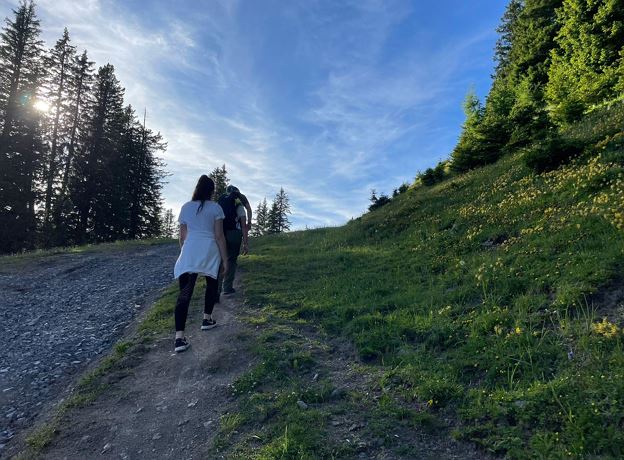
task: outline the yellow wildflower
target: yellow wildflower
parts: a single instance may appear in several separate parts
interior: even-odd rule
[[[612,338],[618,334],[619,330],[618,326],[608,321],[606,317],[601,322],[592,324],[592,331],[597,334],[608,338]]]

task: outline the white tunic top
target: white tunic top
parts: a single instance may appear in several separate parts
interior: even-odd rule
[[[188,233],[174,268],[174,276],[177,280],[183,273],[196,273],[217,279],[221,258],[215,235],[215,224],[217,220],[225,218],[221,206],[212,201],[206,201],[201,211],[197,212],[201,201],[189,201],[182,206],[178,220],[179,224],[186,224]]]

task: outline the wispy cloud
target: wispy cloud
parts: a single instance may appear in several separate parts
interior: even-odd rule
[[[411,180],[419,167],[432,164],[449,151],[459,124],[448,115],[458,112],[462,94],[474,77],[470,72],[484,67],[483,51],[493,44],[492,25],[500,13],[493,14],[489,24],[448,31],[445,40],[432,39],[426,20],[419,19],[427,4],[398,0],[296,1],[292,2],[216,0],[211,2],[181,1],[122,2],[118,0],[38,0],[45,41],[51,46],[67,25],[75,45],[86,49],[98,65],[112,62],[126,90],[126,100],[140,111],[147,106],[149,126],[162,132],[170,147],[164,157],[171,175],[164,191],[167,206],[177,208],[188,198],[197,176],[225,163],[232,179],[256,202],[284,187],[292,198],[294,227],[334,225],[360,214],[366,208],[369,188],[388,191],[404,180]],[[18,0],[0,0],[0,5],[7,15]],[[478,14],[484,15],[496,0],[486,0]],[[440,0],[455,3],[460,0]]]

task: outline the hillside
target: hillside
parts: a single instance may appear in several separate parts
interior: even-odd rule
[[[313,363],[315,358],[301,341],[284,349],[285,332],[319,328],[327,341],[343,336],[356,346],[363,373],[371,373],[384,397],[367,401],[373,418],[417,430],[425,424],[440,430],[447,424],[455,437],[478,444],[483,450],[516,458],[584,456],[618,457],[624,454],[622,428],[624,409],[622,330],[624,323],[624,287],[622,273],[624,258],[624,154],[620,139],[617,135],[566,166],[539,175],[527,169],[517,153],[491,165],[448,180],[432,187],[416,187],[394,199],[390,204],[340,227],[263,237],[254,241],[252,254],[244,261],[246,295],[257,308],[256,322],[282,332],[258,351],[265,361],[253,373],[254,382],[244,387],[238,425],[258,430],[258,403],[267,407],[259,434],[268,459],[278,444],[284,449],[281,458],[305,458],[320,455],[333,408],[322,405],[328,400],[317,390],[316,435],[299,412],[289,412],[277,403],[291,393],[303,399],[310,384],[302,384],[297,365],[278,371],[286,356],[305,356]],[[390,431],[375,433],[372,425],[370,436],[380,436],[400,454],[401,442],[392,443]],[[241,435],[236,448],[244,452],[248,441]],[[350,400],[366,397],[352,390]]]

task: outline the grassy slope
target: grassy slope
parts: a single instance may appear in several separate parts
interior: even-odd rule
[[[541,175],[530,174],[517,157],[508,157],[496,164],[432,187],[411,190],[380,210],[369,213],[341,228],[298,232],[254,240],[253,254],[245,260],[247,294],[251,302],[296,320],[320,325],[327,334],[348,336],[356,345],[362,360],[377,363],[384,374],[380,386],[405,401],[425,402],[430,414],[454,412],[460,421],[455,435],[482,445],[487,450],[520,458],[540,455],[553,458],[591,453],[606,457],[624,455],[624,354],[622,350],[621,311],[606,302],[604,295],[621,289],[624,254],[624,178],[621,146],[606,147],[602,154]],[[303,438],[297,449],[290,448],[294,458],[313,457],[324,441],[317,433],[319,440]],[[280,427],[297,426],[297,412],[283,414]]]

